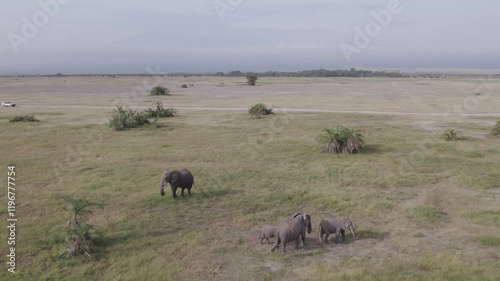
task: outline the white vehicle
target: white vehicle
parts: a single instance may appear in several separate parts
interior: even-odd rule
[[[2,106],[7,107],[15,107],[16,104],[12,102],[8,102],[9,101],[5,102],[2,102]]]

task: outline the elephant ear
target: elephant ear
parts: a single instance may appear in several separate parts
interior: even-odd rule
[[[296,216],[300,216],[303,214],[299,212],[295,213],[292,217],[292,219],[298,217]]]
[[[173,173],[172,171],[171,178],[171,184],[172,184],[178,181],[179,177],[179,172],[175,171]]]
[[[166,184],[166,178],[169,172],[168,168],[167,170],[164,171],[161,177],[160,187],[163,188]]]

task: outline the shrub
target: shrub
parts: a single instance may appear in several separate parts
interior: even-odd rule
[[[188,88],[188,85],[184,84],[183,85],[182,83],[181,88]]]
[[[454,129],[448,129],[443,132],[443,136],[446,141],[455,141],[463,139],[464,138],[458,135],[461,133],[461,132],[453,130]]]
[[[150,92],[150,95],[170,95],[170,90],[167,88],[160,86],[156,86],[152,88]]]
[[[253,75],[248,75],[247,77],[246,75],[247,83],[248,85],[255,86],[256,82],[258,78],[257,76]]]
[[[138,112],[135,110],[125,108],[121,106],[117,106],[117,108],[113,110],[115,112],[111,118],[108,123],[109,126],[116,131],[122,131],[128,128],[133,128],[141,126],[150,123],[146,114],[142,112]]]
[[[249,109],[249,114],[253,115],[254,116],[259,117],[263,115],[268,115],[273,114],[272,110],[274,109],[268,107],[264,104],[263,103],[259,103],[254,105]]]
[[[166,118],[175,116],[177,114],[177,110],[173,108],[164,108],[162,103],[160,102],[156,102],[157,103],[153,104],[154,108],[148,108],[144,113],[147,118]]]
[[[490,134],[494,136],[499,136],[500,138],[500,121],[497,121],[496,125],[495,126],[490,132]]]
[[[91,202],[85,199],[79,199],[68,196],[62,196],[61,198],[67,203],[72,214],[72,217],[69,222],[66,230],[65,239],[68,244],[66,248],[66,253],[67,257],[73,257],[80,254],[84,254],[87,256],[91,256],[92,236],[95,232],[95,228],[85,222],[89,216],[93,214],[92,210],[89,209],[93,207],[98,207],[103,208],[100,204]]]
[[[324,129],[317,138],[318,141],[323,144],[321,147],[321,151],[324,153],[347,153],[352,154],[359,153],[364,147],[364,137],[362,132],[358,130],[354,129],[350,129],[343,126],[339,126],[335,128]]]
[[[16,116],[9,119],[10,122],[40,122],[32,115],[19,115],[21,116]]]

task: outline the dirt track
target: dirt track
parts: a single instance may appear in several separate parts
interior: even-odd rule
[[[393,115],[395,116],[400,115],[423,116],[453,116],[459,114],[447,113],[426,113],[404,112],[371,111],[358,111],[336,110],[313,109],[295,108],[274,108],[275,112],[283,113],[292,112],[301,112],[324,113],[348,113],[353,114],[386,115]],[[18,107],[31,108],[80,108],[103,109],[110,109],[115,108],[110,106],[98,106],[76,105],[24,105]],[[195,106],[191,107],[174,107],[181,110],[191,110],[214,111],[247,111],[249,108],[237,107],[198,107]],[[476,113],[474,114],[471,113],[467,114],[460,114],[460,116],[469,116],[473,117],[490,116],[500,116],[500,113]],[[131,108],[140,109],[146,109],[146,106],[130,106]]]

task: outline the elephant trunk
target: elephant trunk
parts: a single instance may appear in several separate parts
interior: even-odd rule
[[[164,188],[166,184],[166,180],[164,179],[163,178],[160,184],[160,195],[163,196],[165,195]]]
[[[354,238],[357,240],[360,239],[356,236],[354,227],[349,227],[350,232],[352,233]]]

